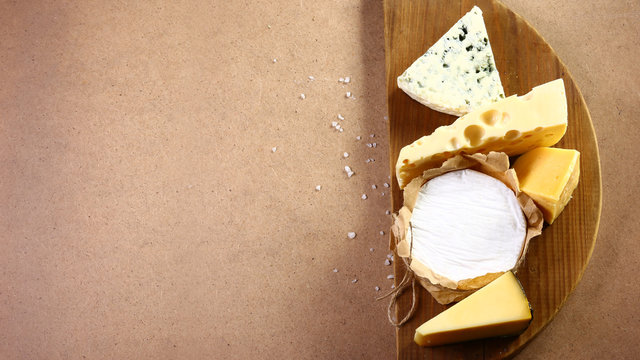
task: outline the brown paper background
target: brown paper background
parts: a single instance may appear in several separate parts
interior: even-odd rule
[[[97,2],[4,2],[0,2],[0,345],[0,359],[142,358],[389,359],[395,356],[394,330],[386,320],[385,302],[375,302],[375,286],[389,289],[391,268],[383,265],[387,253],[390,199],[383,186],[390,171],[387,146],[382,5],[375,1],[277,2],[267,1]],[[638,139],[640,4],[636,1],[566,2],[506,0],[506,4],[536,27],[570,69],[591,111],[602,157],[604,201],[598,241],[584,277],[552,323],[520,354],[518,358],[630,358],[640,353],[637,269],[640,264],[637,179]],[[342,134],[329,128],[339,112],[345,117]],[[342,167],[350,165],[357,174],[348,180]],[[353,78],[349,86],[337,83],[341,75]],[[346,237],[348,230],[359,234],[352,241]],[[348,90],[357,98],[344,98]]]

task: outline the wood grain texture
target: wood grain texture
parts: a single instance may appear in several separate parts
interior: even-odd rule
[[[397,329],[397,358],[402,359],[447,359],[451,358],[484,359],[512,357],[549,323],[580,280],[594,248],[600,218],[602,186],[597,142],[588,110],[583,98],[567,69],[544,39],[523,19],[499,2],[489,0],[473,1],[454,1],[438,0],[422,1],[400,0],[384,0],[386,67],[390,138],[390,162],[393,179],[393,207],[396,212],[402,205],[402,193],[395,178],[395,163],[401,148],[440,126],[451,124],[456,118],[430,109],[411,99],[397,87],[396,78],[417,58],[421,55],[462,16],[476,4],[482,9],[491,44],[506,95],[525,94],[533,87],[560,77],[564,79],[568,104],[569,124],[566,134],[556,147],[578,149],[581,153],[581,178],[572,200],[552,226],[546,225],[542,235],[532,240],[526,260],[516,275],[522,283],[533,309],[533,320],[527,331],[516,337],[490,339],[434,348],[421,348],[412,341],[416,327],[447,308],[436,303],[426,290],[420,288],[418,310],[410,322]],[[406,292],[399,300],[398,312],[403,315],[410,306],[411,296]],[[404,269],[396,263],[396,279],[401,279]]]

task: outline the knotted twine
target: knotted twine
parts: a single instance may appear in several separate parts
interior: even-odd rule
[[[387,311],[388,319],[391,324],[398,327],[407,322],[413,315],[416,309],[416,294],[415,283],[416,279],[413,271],[410,266],[410,261],[412,253],[413,243],[413,231],[411,222],[409,220],[409,224],[411,235],[411,239],[409,257],[405,258],[401,257],[397,254],[397,247],[393,247],[394,259],[401,258],[405,266],[405,272],[402,280],[396,287],[386,294],[376,299],[381,300],[390,296],[391,296]],[[393,316],[392,311],[395,305],[397,309],[397,302],[399,297],[406,291],[409,286],[411,286],[412,292],[412,296],[411,307],[409,311],[403,319],[397,322],[397,317]]]

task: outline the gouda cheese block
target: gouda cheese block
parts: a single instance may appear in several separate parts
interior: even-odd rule
[[[542,147],[532,150],[520,156],[513,165],[517,175],[521,190],[532,198],[542,211],[545,221],[550,224],[557,218],[571,198],[572,194],[578,183],[580,171],[579,160],[580,154],[577,150]]]
[[[463,152],[468,153],[487,153],[491,151],[505,152],[509,156],[518,155],[537,147],[554,145],[564,136],[567,126],[567,105],[563,79],[558,79],[534,88],[526,96],[514,96],[480,107],[464,116],[457,119],[452,125],[438,127],[432,134],[421,138],[401,149],[396,166],[396,174],[400,188],[404,188],[412,179],[428,169],[440,166],[445,160]]]
[[[414,341],[420,346],[433,346],[497,336],[514,335],[519,333],[528,327],[531,319],[531,312],[529,303],[519,282],[513,274],[509,271],[468,297],[418,327],[415,333]]]

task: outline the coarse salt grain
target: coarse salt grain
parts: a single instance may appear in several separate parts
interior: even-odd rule
[[[335,267],[333,270],[334,273],[337,273],[338,271],[337,267],[336,269]]]
[[[384,235],[386,233],[384,231],[380,231],[379,233],[380,235]]]
[[[385,192],[381,192],[381,196],[384,196],[385,194]]]
[[[376,286],[375,285],[375,289],[374,287],[375,291],[379,291],[380,289],[380,287]]]
[[[272,60],[274,64],[275,63],[277,62],[277,58],[275,58]]]
[[[392,274],[390,275],[389,276],[388,274],[387,279],[393,279],[396,277]]]
[[[315,188],[316,191],[320,191],[321,189],[321,185],[317,185]]]
[[[355,174],[354,170],[353,172],[349,166],[345,166],[345,168],[344,169],[347,174],[347,175],[349,178],[351,177]]]
[[[337,129],[340,131],[338,132],[342,132],[345,130],[342,128]]]
[[[362,200],[366,200],[367,199],[367,195],[366,194],[362,194],[361,198]]]
[[[272,147],[271,149],[272,153],[275,153],[277,151],[277,147]]]
[[[392,284],[391,287],[391,289],[395,289],[395,284]]]
[[[331,124],[331,126],[335,128],[336,126],[337,128],[338,124],[336,121],[332,121]]]
[[[375,148],[377,147],[377,143],[373,142],[375,143],[372,143],[372,147]]]
[[[366,163],[370,163],[370,159],[366,159],[365,162]]]
[[[338,81],[342,83],[343,83],[345,79],[342,77],[340,77]]]
[[[374,184],[372,185],[371,186],[372,189],[377,189],[377,185]]]
[[[386,210],[385,213],[386,215],[390,215],[391,214],[390,210]]]
[[[312,81],[315,80],[314,76],[308,76],[308,79]]]
[[[356,136],[356,140],[361,140],[361,136]]]
[[[375,134],[370,134],[371,139],[372,138],[375,137]]]
[[[345,95],[347,98],[351,97],[352,95],[353,94],[349,91],[347,91]]]
[[[385,256],[389,259],[392,259],[393,255],[392,254],[388,254]]]
[[[388,188],[391,186],[389,184],[385,182],[383,185],[384,187]]]
[[[349,78],[348,76],[344,78],[344,83],[350,83],[350,79],[351,81],[350,76]]]
[[[301,93],[300,96],[301,99],[305,99],[306,97],[304,93]]]
[[[389,259],[385,259],[384,265],[385,264],[387,266],[391,265],[391,263]]]
[[[357,283],[358,280],[357,279],[353,279],[352,282],[353,283]]]
[[[374,252],[374,248],[370,248],[369,250],[370,252]]]
[[[354,239],[356,237],[356,233],[354,232],[348,232],[347,236],[348,236],[349,239]]]
[[[366,146],[370,148],[373,146],[371,143],[367,143]]]
[[[344,152],[343,155],[344,158],[348,158],[349,156],[350,155],[346,152]]]
[[[343,115],[339,114],[338,113],[337,118],[342,121],[343,120],[345,119]]]

